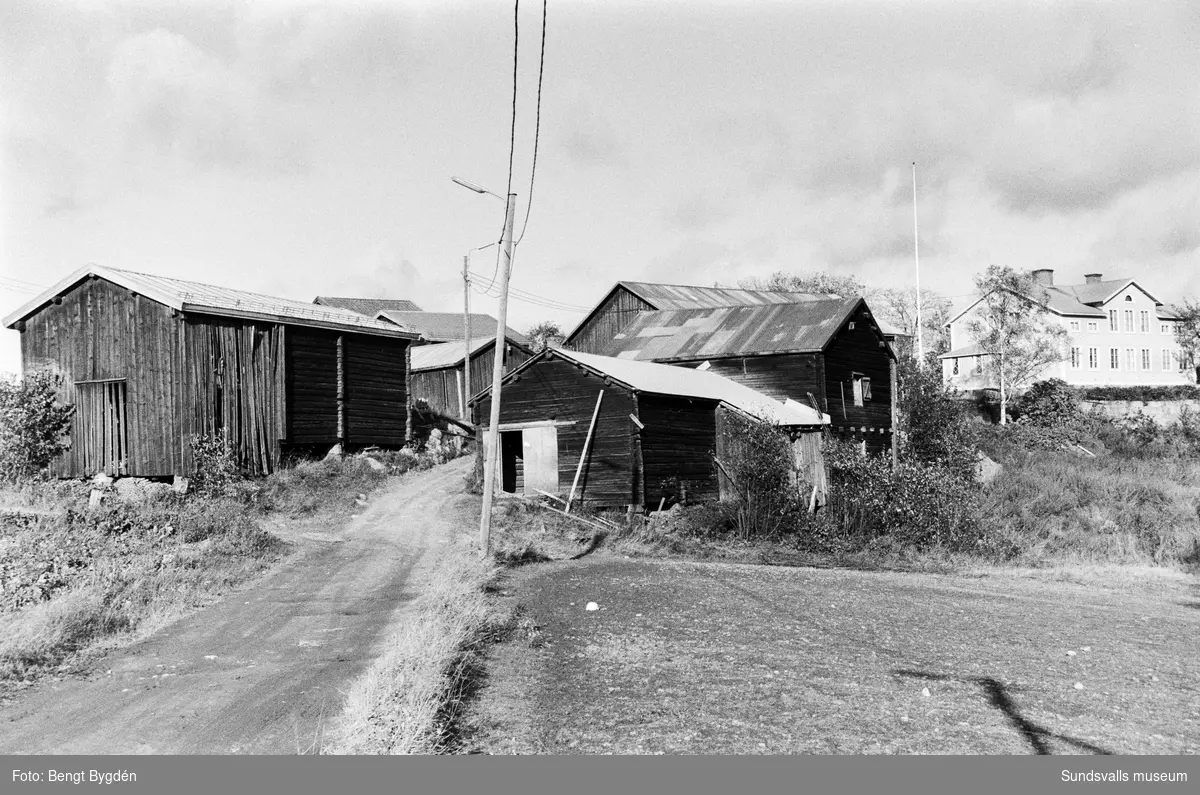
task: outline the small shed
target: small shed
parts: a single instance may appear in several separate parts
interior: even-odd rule
[[[436,412],[447,416],[468,419],[467,402],[472,393],[491,385],[493,375],[495,336],[473,338],[470,343],[470,373],[464,373],[463,362],[467,355],[467,344],[463,340],[414,346],[411,355],[411,378],[413,398],[423,400]],[[505,347],[503,366],[506,372],[520,365],[533,356],[529,347],[511,338]]]
[[[76,271],[2,320],[5,326],[21,332],[23,370],[54,373],[62,378],[60,400],[76,407],[68,451],[52,464],[54,475],[81,478],[101,471],[110,475],[161,476],[188,474],[194,468],[190,441],[194,435],[227,435],[240,464],[251,473],[271,473],[288,450],[342,446],[402,446],[410,435],[408,352],[415,334],[352,311],[135,272],[90,265]]]
[[[700,502],[730,496],[713,463],[730,412],[780,424],[799,438],[818,439],[829,418],[806,406],[787,404],[711,372],[547,348],[506,376],[501,400],[499,478],[501,491],[535,496],[541,492],[569,496],[597,507],[657,508],[660,502]],[[476,421],[486,423],[490,413],[490,390],[483,391],[472,402]]]

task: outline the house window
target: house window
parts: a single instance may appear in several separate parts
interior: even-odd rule
[[[1163,334],[1171,334],[1171,324],[1160,324],[1160,332]]]
[[[1132,302],[1133,300],[1132,295],[1127,294],[1124,298],[1125,303],[1126,302]]]
[[[1127,332],[1134,332],[1134,314],[1133,310],[1125,310],[1124,315],[1124,330]]]
[[[1149,311],[1140,311],[1140,333],[1149,333],[1150,329],[1149,315]]]
[[[1108,310],[1110,331],[1119,331],[1118,320],[1118,315],[1117,310]]]
[[[1073,320],[1069,322],[1070,331],[1075,332],[1080,332],[1080,322],[1076,320]]]
[[[1087,325],[1087,331],[1090,333],[1098,333],[1098,322],[1094,321],[1089,321]]]
[[[1162,349],[1162,370],[1165,372],[1172,370],[1171,353],[1171,349]]]
[[[960,359],[956,358],[952,360],[952,375],[959,375],[959,360]]]
[[[871,389],[870,378],[858,373],[853,373],[853,393],[855,406],[864,406],[864,401],[871,400]]]
[[[1110,369],[1115,370],[1120,370],[1119,349],[1113,348],[1110,351]]]
[[[1136,370],[1135,350],[1132,348],[1126,348],[1126,370],[1131,372]]]
[[[1074,369],[1079,369],[1080,365],[1080,349],[1076,347],[1071,347],[1071,367]]]
[[[1150,349],[1141,349],[1141,369],[1147,371],[1151,369],[1151,353]]]
[[[1093,370],[1098,369],[1098,349],[1093,347],[1094,348],[1089,348],[1089,369]]]

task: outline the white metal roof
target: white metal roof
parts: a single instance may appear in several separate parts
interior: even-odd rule
[[[749,415],[786,426],[830,424],[829,416],[818,412],[812,408],[792,401],[786,404],[727,378],[705,370],[588,354],[556,348],[548,354],[572,360],[641,392],[720,401]]]
[[[462,340],[438,343],[422,345],[416,345],[411,348],[410,370],[414,372],[428,370],[440,369],[461,364],[465,356],[465,346]],[[496,340],[494,336],[472,338],[470,350],[472,356]]]
[[[77,270],[3,319],[3,326],[10,327],[33,314],[43,306],[85,279],[93,276],[105,279],[129,290],[180,311],[285,323],[298,325],[355,331],[368,334],[412,339],[418,336],[394,325],[349,310],[210,285],[89,264]]]

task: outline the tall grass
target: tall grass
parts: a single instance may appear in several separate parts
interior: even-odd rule
[[[448,549],[438,566],[436,578],[414,604],[414,610],[374,664],[351,687],[342,717],[324,754],[433,754],[445,751],[453,742],[455,721],[478,676],[481,650],[496,632],[503,630],[504,622],[484,593],[497,574],[496,564],[482,560],[470,545],[461,541]]]

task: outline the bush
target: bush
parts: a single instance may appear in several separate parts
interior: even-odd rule
[[[223,431],[215,435],[193,435],[191,439],[191,448],[193,455],[193,466],[192,485],[198,494],[207,495],[221,495],[229,493],[236,483],[243,479],[243,473],[238,463],[236,453],[229,441],[227,433]]]
[[[793,456],[791,442],[786,432],[777,426],[730,413],[721,432],[728,459],[720,461],[719,468],[731,482],[738,496],[736,500],[725,505],[732,524],[743,538],[774,535],[795,527],[795,517],[802,509],[798,492],[793,486]]]
[[[971,421],[968,405],[953,392],[943,385],[940,371],[932,367],[918,367],[914,357],[901,357],[898,366],[899,457],[905,462],[940,466],[955,473],[957,477],[973,477],[976,458],[977,423]]]
[[[67,439],[74,407],[60,404],[57,398],[57,389],[61,384],[61,378],[47,374],[29,374],[20,381],[8,378],[0,379],[0,481],[13,482],[34,476],[47,467],[53,458],[68,448]]]
[[[1081,399],[1091,401],[1140,401],[1144,403],[1150,401],[1200,400],[1200,386],[1188,384],[1187,385],[1133,386],[1093,386],[1081,388]]]

